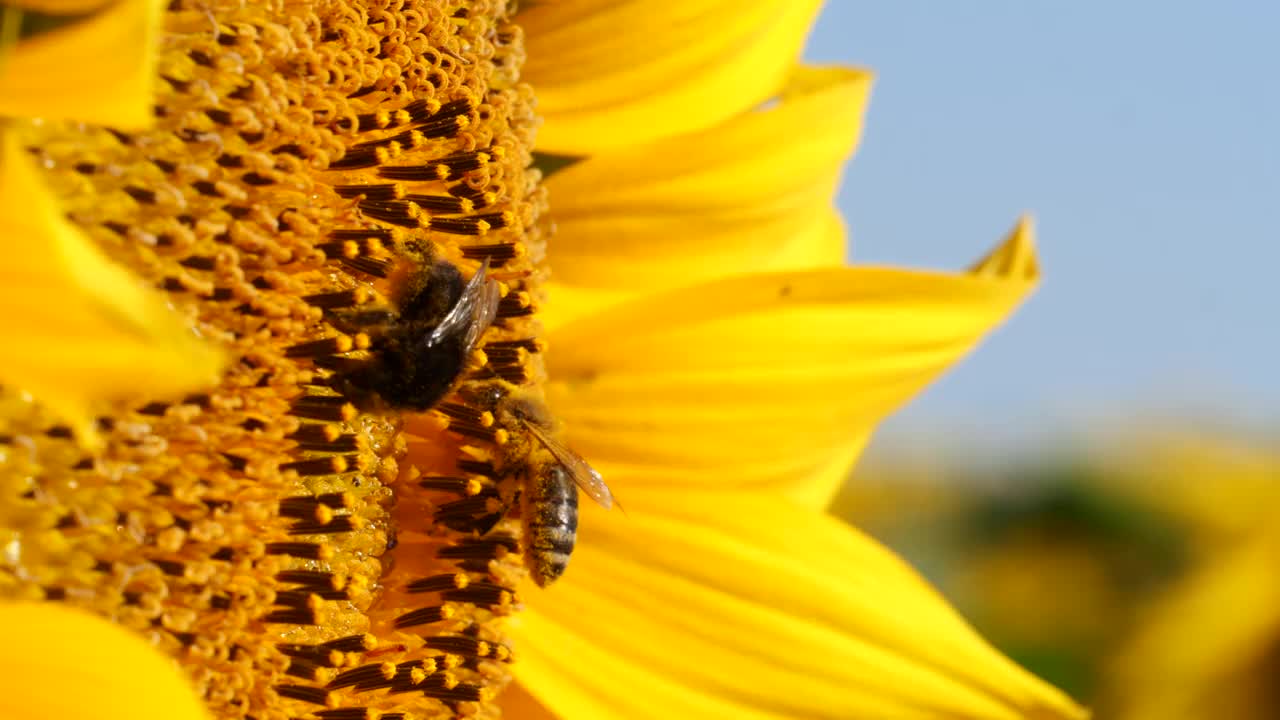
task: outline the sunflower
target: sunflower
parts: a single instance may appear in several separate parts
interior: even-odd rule
[[[1127,720],[1177,720],[1210,716],[1227,720],[1262,720],[1276,717],[1280,707],[1275,681],[1280,665],[1280,587],[1275,577],[1275,565],[1280,546],[1273,519],[1271,524],[1239,547],[1217,554],[1149,607],[1134,636],[1112,664],[1113,680],[1105,702],[1120,709],[1113,716]]]
[[[816,3],[687,3],[666,15],[640,3],[537,3],[518,15],[502,2],[249,3],[176,0],[166,6],[126,1],[35,9],[68,17],[21,27],[0,71],[26,94],[5,131],[5,219],[81,249],[42,260],[65,279],[56,299],[35,282],[22,299],[34,307],[87,296],[98,324],[45,313],[28,375],[0,366],[13,391],[3,395],[3,513],[2,620],[20,642],[6,646],[6,709],[34,716],[87,712],[72,687],[90,692],[94,715],[379,720],[551,712],[563,716],[707,716],[1080,717],[1074,704],[991,651],[917,575],[888,552],[821,512],[877,421],[967,350],[1029,292],[1038,275],[1027,224],[964,275],[840,267],[844,232],[829,200],[869,85],[864,73],[792,67]],[[513,429],[496,422],[476,388],[526,393],[565,420],[566,439],[605,470],[627,506],[626,518],[586,511],[570,574],[547,592],[526,582],[519,521],[506,517]],[[354,381],[383,360],[387,333],[427,271],[487,273],[501,288],[495,322],[466,361],[464,388],[421,414]],[[155,359],[103,376],[96,364],[117,346],[92,331],[124,318],[143,330],[129,356]],[[567,165],[547,180],[534,162],[535,93],[548,119],[538,149]],[[546,237],[554,224],[564,242],[548,259]],[[101,73],[98,54],[125,65]],[[186,686],[163,656],[178,660]]]
[[[1280,544],[1275,515],[1280,493],[1280,460],[1272,449],[1235,438],[1199,432],[1163,433],[1133,441],[1117,474],[1119,491],[1138,496],[1181,523],[1195,562],[1185,573],[1140,604],[1139,619],[1109,662],[1105,692],[1098,702],[1113,709],[1112,716],[1126,720],[1177,720],[1210,716],[1227,720],[1259,720],[1278,716],[1280,704],[1274,677],[1280,668],[1280,586],[1275,571]]]

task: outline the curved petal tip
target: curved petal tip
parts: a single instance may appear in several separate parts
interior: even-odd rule
[[[1037,282],[1041,276],[1035,245],[1034,221],[1030,215],[1023,215],[1018,221],[1014,228],[1000,245],[970,267],[969,272],[974,275]]]

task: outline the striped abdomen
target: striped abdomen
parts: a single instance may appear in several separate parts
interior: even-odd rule
[[[543,465],[536,475],[532,477],[525,490],[524,522],[525,526],[526,563],[533,579],[540,586],[545,587],[562,575],[566,568],[574,547],[578,520],[578,490],[568,471],[558,464]]]

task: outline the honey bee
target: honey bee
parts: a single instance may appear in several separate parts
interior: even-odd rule
[[[498,470],[500,475],[516,479],[517,492],[508,509],[519,503],[524,540],[524,562],[533,580],[541,587],[547,587],[564,573],[575,546],[578,521],[578,489],[607,510],[613,506],[614,498],[603,478],[588,462],[556,437],[554,421],[542,401],[500,380],[477,381],[461,393],[476,405],[493,413],[495,426],[506,431],[506,442],[499,446]]]
[[[426,259],[397,292],[394,311],[384,309],[333,315],[329,321],[340,329],[364,332],[370,337],[369,358],[352,364],[342,374],[342,379],[357,397],[375,394],[389,407],[423,412],[433,407],[453,389],[484,332],[494,322],[501,294],[498,283],[487,274],[487,259],[465,285],[458,269],[446,260]]]

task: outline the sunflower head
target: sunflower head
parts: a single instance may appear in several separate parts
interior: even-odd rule
[[[378,397],[352,379],[385,355],[386,320],[409,310],[414,284],[447,285],[440,277],[420,278],[425,259],[462,277],[485,272],[493,289],[489,334],[456,364],[484,382],[521,385],[541,376],[535,313],[543,270],[538,175],[528,169],[534,124],[529,90],[517,83],[523,41],[502,3],[179,3],[165,12],[151,128],[126,131],[51,119],[10,124],[15,151],[57,200],[63,217],[134,275],[166,294],[168,305],[230,361],[216,386],[155,401],[140,393],[97,408],[93,424],[102,450],[88,454],[58,417],[20,392],[3,395],[3,559],[0,590],[7,598],[54,600],[85,608],[137,633],[181,661],[204,703],[219,717],[445,717],[476,710],[507,682],[510,654],[498,620],[514,607],[521,570],[517,537],[503,526],[481,538],[475,530],[502,517],[495,464],[503,440],[487,414],[459,397],[405,423],[393,409],[403,398]],[[412,312],[440,316],[438,300]]]

